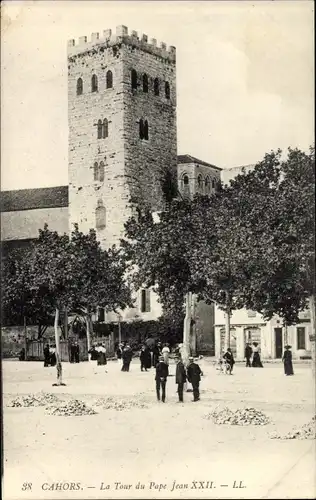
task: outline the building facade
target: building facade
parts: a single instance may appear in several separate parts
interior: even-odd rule
[[[285,328],[281,318],[274,316],[271,320],[267,321],[257,312],[244,309],[233,311],[231,317],[230,344],[232,350],[237,360],[243,360],[246,342],[252,343],[257,341],[263,359],[281,359],[283,354],[285,345],[290,344],[292,348],[293,357],[297,359],[303,358],[307,358],[311,356],[311,345],[310,336],[311,332],[310,311],[301,312],[299,316],[299,323]],[[225,312],[216,306],[215,311],[215,355],[219,357],[224,348],[225,330]]]

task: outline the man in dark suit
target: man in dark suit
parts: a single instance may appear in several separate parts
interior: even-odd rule
[[[161,398],[162,402],[165,402],[166,392],[165,394],[166,384],[167,378],[169,374],[168,365],[164,362],[164,358],[162,356],[159,358],[159,362],[156,366],[156,374],[155,378],[156,382],[156,388],[157,400],[160,401],[160,386],[162,390],[162,392]]]
[[[202,371],[197,363],[194,362],[194,358],[193,357],[189,357],[189,364],[187,370],[187,375],[188,381],[192,384],[193,390],[194,402],[199,401],[200,397],[199,388],[199,384],[201,379],[201,375],[203,375]]]
[[[187,379],[186,374],[185,368],[180,356],[178,354],[175,359],[177,364],[176,367],[176,374],[175,381],[178,386],[178,391],[179,402],[183,402],[183,393],[184,385]]]
[[[246,343],[245,352],[246,363],[246,367],[251,367],[251,363],[250,360],[253,352],[251,347],[249,343]]]

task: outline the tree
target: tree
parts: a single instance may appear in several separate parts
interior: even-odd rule
[[[94,230],[90,231],[88,235],[81,233],[76,225],[70,237],[66,234],[60,235],[54,231],[50,231],[46,224],[44,229],[39,231],[39,237],[31,251],[13,265],[18,280],[11,279],[6,292],[8,304],[21,303],[34,316],[36,309],[40,303],[47,304],[54,310],[55,317],[54,322],[56,347],[57,369],[57,385],[63,385],[58,326],[61,311],[75,312],[79,310],[84,313],[85,317],[89,320],[92,312],[99,306],[110,310],[118,307],[123,308],[131,304],[130,294],[124,279],[125,267],[119,251],[114,248],[107,251],[101,249]]]
[[[81,233],[76,224],[71,234],[71,243],[72,275],[75,282],[77,291],[74,297],[72,306],[75,311],[80,313],[84,316],[86,324],[87,340],[88,350],[90,350],[91,315],[97,311],[98,307],[103,308],[107,311],[115,311],[118,309],[124,309],[128,306],[132,306],[130,289],[127,285],[125,278],[126,266],[121,256],[121,252],[114,247],[106,251],[101,248],[100,243],[97,239],[95,230],[91,229],[88,234]]]
[[[225,191],[225,196],[235,200],[231,207],[231,215],[238,220],[236,231],[244,242],[242,249],[244,256],[244,275],[249,280],[240,280],[238,294],[239,300],[244,306],[262,313],[265,318],[270,319],[275,313],[283,318],[284,327],[299,322],[299,312],[309,306],[311,313],[312,330],[315,331],[314,234],[315,222],[315,211],[314,207],[315,191],[315,161],[314,148],[308,154],[297,149],[289,149],[287,157],[282,160],[281,150],[266,155],[262,161],[256,165],[255,169],[247,174],[238,176]]]
[[[40,332],[40,326],[44,324],[50,323],[54,314],[54,307],[49,297],[45,296],[41,297],[35,296],[31,291],[29,286],[30,280],[30,270],[28,264],[33,246],[23,252],[15,251],[11,253],[7,258],[3,260],[1,283],[2,295],[2,302],[1,306],[2,310],[2,324],[15,325],[22,325],[25,320],[32,324],[38,323]]]

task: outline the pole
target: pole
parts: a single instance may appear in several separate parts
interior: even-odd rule
[[[197,352],[197,348],[196,329],[196,304],[195,295],[192,295],[191,319],[191,323],[192,325],[190,331],[190,338],[191,342],[190,342],[192,354],[194,356],[196,356]]]
[[[90,335],[90,318],[88,314],[86,316],[85,314],[86,328],[87,345],[88,355],[88,361],[90,361],[90,356],[89,352],[91,348]]]
[[[310,340],[311,347],[312,367],[312,374],[315,379],[316,373],[316,368],[315,363],[316,365],[315,352],[316,333],[315,324],[315,297],[316,296],[312,295],[309,298],[309,305],[311,321],[311,332],[309,336]]]
[[[119,337],[118,341],[119,339],[119,343],[120,345],[122,341],[121,334],[121,317],[119,313],[118,316],[118,331]]]
[[[192,309],[192,293],[188,292],[185,299],[186,303],[186,312],[184,320],[183,339],[183,349],[181,355],[183,362],[187,367],[188,364],[188,360],[190,353],[190,347],[189,343],[190,337],[191,317]]]
[[[65,340],[68,340],[68,312],[66,307],[65,306],[64,315],[64,330]]]
[[[24,341],[25,357],[25,362],[27,359],[27,331],[26,320],[26,316],[24,316]]]
[[[225,339],[224,346],[225,352],[230,346],[230,308],[228,307],[226,308],[225,327]]]

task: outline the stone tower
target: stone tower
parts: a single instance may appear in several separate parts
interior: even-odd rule
[[[80,37],[78,45],[73,39],[68,42],[68,113],[69,135],[69,214],[70,228],[75,223],[79,223],[79,229],[85,232],[94,227],[104,248],[118,242],[123,233],[123,224],[131,213],[130,200],[135,198],[150,205],[153,211],[161,210],[165,201],[166,185],[176,181],[177,162],[176,109],[176,49],[163,43],[158,47],[155,39],[148,41],[147,34],[141,37],[133,30],[129,36],[126,26],[118,26],[115,35],[109,30],[104,31],[103,37],[94,32],[89,43],[86,37]]]

